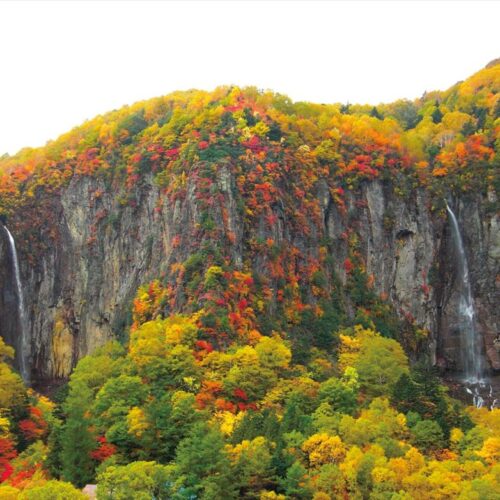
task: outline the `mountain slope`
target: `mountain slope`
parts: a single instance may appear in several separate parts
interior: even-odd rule
[[[65,378],[78,359],[113,337],[123,338],[127,335],[132,303],[139,286],[143,285],[134,303],[136,322],[175,311],[205,311],[200,320],[207,335],[223,348],[233,342],[246,343],[254,331],[268,334],[277,330],[295,341],[297,356],[308,356],[306,345],[328,350],[336,341],[333,332],[342,324],[371,321],[388,336],[398,337],[412,356],[427,351],[431,358],[459,364],[459,347],[453,333],[457,327],[457,296],[453,270],[447,258],[451,251],[444,199],[449,198],[463,227],[485,348],[490,366],[500,368],[492,343],[499,320],[496,308],[499,247],[497,208],[500,65],[492,65],[445,92],[433,92],[414,102],[404,101],[373,107],[292,103],[286,96],[251,89],[221,87],[212,92],[197,91],[181,92],[126,107],[91,120],[44,147],[0,160],[0,210],[14,236],[19,250],[30,325],[34,379]],[[0,303],[1,335],[15,345],[18,327],[6,301]],[[4,244],[1,261],[4,291],[12,281],[11,265]],[[208,269],[217,269],[224,286],[215,291],[206,286]]]

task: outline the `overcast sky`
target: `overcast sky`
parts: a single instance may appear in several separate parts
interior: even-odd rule
[[[164,1],[115,1],[0,2],[0,155],[5,152],[12,154],[24,146],[39,146],[95,115],[141,100],[188,88],[212,89],[221,84],[253,85],[287,94],[293,99],[323,102],[380,103],[404,97],[415,98],[427,90],[444,89],[475,72],[500,55],[500,2],[464,1],[315,2],[287,1]]]

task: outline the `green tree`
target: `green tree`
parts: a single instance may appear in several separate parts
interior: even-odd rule
[[[439,107],[439,105],[437,105],[431,115],[432,119],[435,124],[437,124],[441,122],[443,117],[443,113],[441,111]]]
[[[319,397],[322,402],[326,402],[330,404],[334,411],[348,414],[352,414],[357,406],[357,394],[354,390],[339,379],[332,377],[320,385],[319,392]]]
[[[0,408],[10,408],[24,406],[26,402],[26,392],[21,377],[13,371],[6,361],[14,358],[14,349],[6,344],[5,343],[2,337],[0,337]]]
[[[367,338],[363,341],[358,358],[354,365],[359,375],[359,380],[362,387],[369,395],[374,396],[386,395],[391,393],[393,387],[403,373],[408,373],[408,360],[400,344],[396,341],[392,339],[388,339],[377,335],[372,337]]]
[[[414,425],[411,429],[413,436],[412,442],[418,447],[426,451],[436,450],[442,448],[445,443],[443,432],[438,423],[432,420],[421,420]]]
[[[100,473],[97,479],[98,484],[97,489],[98,498],[104,500],[128,500],[133,498],[135,500],[150,500],[153,498],[171,498],[175,466],[165,466],[152,462],[138,461],[122,466],[110,466]]]
[[[287,498],[299,500],[307,500],[312,498],[312,491],[307,471],[303,465],[300,462],[296,461],[290,467],[287,472],[286,478],[281,481],[281,486],[285,491]]]
[[[189,435],[181,441],[177,449],[176,460],[179,475],[182,480],[187,492],[205,500],[212,500],[237,498],[236,487],[229,459],[226,452],[223,438],[220,432],[204,423],[200,423],[195,425]]]
[[[66,421],[63,428],[61,439],[62,450],[61,452],[62,476],[65,480],[69,481],[78,486],[83,486],[92,480],[94,471],[94,464],[90,456],[90,452],[96,447],[96,442],[95,437],[90,430],[92,423],[88,415],[88,410],[91,406],[93,401],[93,395],[91,390],[83,383],[79,381],[75,383],[71,383],[71,389],[68,399],[64,405],[64,409],[66,416]]]
[[[29,487],[20,493],[18,499],[21,500],[88,500],[87,496],[77,489],[72,484],[65,482],[52,480],[40,485],[42,486]]]
[[[264,437],[260,436],[252,440],[245,440],[238,444],[232,447],[228,450],[233,464],[234,476],[237,480],[240,486],[239,498],[256,498],[260,490],[265,489],[272,489],[274,486],[274,471],[272,467],[272,456],[270,450],[270,444]]]

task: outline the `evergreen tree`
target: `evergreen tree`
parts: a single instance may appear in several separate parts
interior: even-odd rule
[[[437,124],[441,122],[443,117],[443,114],[440,109],[438,104],[436,104],[436,108],[435,109],[431,115],[432,119],[435,124]]]
[[[380,120],[384,119],[383,118],[379,111],[378,111],[377,107],[374,106],[370,112],[370,116],[371,116]]]
[[[96,447],[96,441],[90,430],[91,423],[87,416],[87,412],[91,405],[93,397],[92,392],[85,384],[80,382],[72,385],[69,397],[64,406],[66,417],[66,422],[63,428],[61,440],[62,448],[61,454],[62,472],[62,476],[65,480],[69,481],[78,486],[83,486],[92,480],[94,472],[94,463],[89,453]]]
[[[306,500],[312,498],[312,492],[309,485],[309,480],[307,476],[307,471],[300,462],[296,461],[292,465],[288,470],[286,477],[281,483],[285,491],[287,498],[302,500]]]
[[[176,456],[176,463],[178,467],[178,472],[184,483],[187,492],[205,500],[228,499],[237,498],[235,481],[231,474],[231,465],[226,453],[224,439],[219,431],[211,428],[206,423],[199,423],[194,426],[191,433],[179,444]]]

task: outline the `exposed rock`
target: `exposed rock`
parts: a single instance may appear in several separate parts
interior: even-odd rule
[[[202,213],[197,195],[198,186],[196,175],[187,178],[186,196],[169,200],[162,197],[152,178],[148,176],[136,190],[137,206],[130,206],[98,178],[74,177],[55,202],[58,222],[56,244],[46,251],[33,268],[20,258],[32,339],[32,369],[35,379],[65,378],[78,359],[113,337],[125,335],[130,313],[131,302],[139,285],[168,272],[173,262],[181,262],[203,244]],[[345,285],[347,278],[343,263],[350,253],[345,234],[348,228],[358,234],[358,250],[373,281],[376,292],[390,299],[400,317],[413,321],[429,332],[427,343],[431,357],[449,359],[450,367],[457,358],[456,318],[457,298],[453,269],[449,257],[451,250],[449,224],[443,211],[433,211],[426,192],[418,188],[406,199],[395,194],[390,183],[379,181],[362,183],[359,189],[346,193],[346,208],[335,205],[326,182],[319,180],[316,187],[324,227],[314,228],[307,239],[291,224],[279,203],[272,206],[276,219],[270,228],[260,220],[257,230],[260,237],[295,246],[305,255],[318,255],[322,233],[329,238],[335,273]],[[474,297],[477,306],[479,327],[485,343],[484,350],[491,368],[500,369],[500,359],[493,345],[494,336],[499,330],[499,285],[500,232],[498,217],[485,209],[494,194],[489,193],[489,199],[479,196],[457,200],[455,206],[468,256]],[[248,242],[235,195],[236,181],[230,168],[220,165],[216,180],[220,202],[211,208],[211,216],[218,227],[225,226],[233,236],[230,243],[232,263],[239,268],[245,259]],[[11,286],[11,267],[3,233],[0,238],[0,333],[12,344],[17,326],[12,314],[15,303]],[[251,265],[256,269],[262,269],[266,258],[259,255]]]

